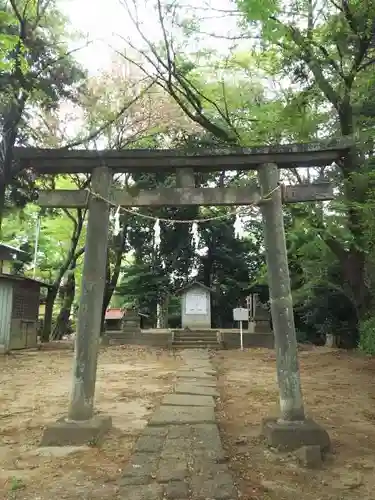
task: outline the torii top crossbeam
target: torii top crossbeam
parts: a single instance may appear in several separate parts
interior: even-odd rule
[[[30,168],[41,174],[80,173],[91,173],[97,166],[106,166],[115,172],[154,171],[171,171],[182,168],[192,168],[196,171],[241,170],[252,170],[265,163],[275,163],[281,168],[320,166],[328,165],[341,159],[353,144],[352,139],[333,139],[313,143],[293,144],[274,146],[260,146],[252,148],[226,148],[207,150],[197,150],[191,151],[171,149],[167,150],[155,149],[133,149],[118,151],[104,150],[100,151],[92,150],[45,149],[35,148],[14,148],[14,159],[20,163],[21,170]]]

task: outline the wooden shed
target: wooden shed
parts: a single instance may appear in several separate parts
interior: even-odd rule
[[[37,280],[21,276],[0,273],[0,344],[5,351],[28,348],[37,346],[38,324],[38,320],[40,296],[40,288],[49,286]]]

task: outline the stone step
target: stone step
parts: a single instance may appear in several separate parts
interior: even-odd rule
[[[215,338],[217,337],[217,334],[216,333],[206,332],[188,332],[184,333],[174,333],[174,337],[178,337],[182,338],[189,337],[199,337],[197,338],[204,337],[202,338],[206,337]]]
[[[105,335],[106,336],[109,338],[117,339],[124,338],[130,335],[137,334],[141,335],[141,331],[136,329],[131,329],[133,330],[125,331],[118,331],[106,332]]]
[[[174,339],[176,341],[189,341],[204,342],[211,341],[215,342],[217,341],[217,337],[198,336],[194,336],[178,337],[175,336]]]
[[[175,338],[174,337],[173,342],[191,342],[204,344],[207,343],[217,343],[217,339],[215,338],[200,338],[190,337],[188,338]]]
[[[217,332],[213,331],[175,331],[174,334],[176,336],[186,336],[191,335],[206,336],[204,335],[212,336],[216,336],[217,334]]]
[[[219,332],[215,330],[174,330],[174,335],[197,335],[212,335],[217,336],[215,335]]]
[[[221,345],[218,343],[207,343],[201,344],[203,343],[189,342],[173,342],[172,344],[173,348],[179,348],[188,349],[195,348],[200,349],[204,348],[209,349],[220,349]]]

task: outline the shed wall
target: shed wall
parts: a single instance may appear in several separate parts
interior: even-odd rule
[[[40,289],[40,285],[37,283],[25,281],[14,281],[14,296],[12,314],[12,319],[19,319],[36,321],[38,319],[39,309]]]
[[[11,327],[10,349],[20,349],[37,346],[38,320],[40,293],[40,286],[38,283],[23,281],[15,281],[13,291],[13,301]]]
[[[0,345],[3,345],[7,350],[9,347],[10,334],[11,324],[12,302],[13,294],[13,290],[12,283],[6,280],[0,280]]]

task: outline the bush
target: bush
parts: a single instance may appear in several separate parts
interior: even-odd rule
[[[308,333],[307,334],[306,330],[302,330],[296,327],[296,332],[297,342],[300,343],[310,343],[310,341]]]
[[[371,355],[375,355],[375,316],[372,316],[367,319],[362,321],[359,326],[359,349],[365,353]]]

